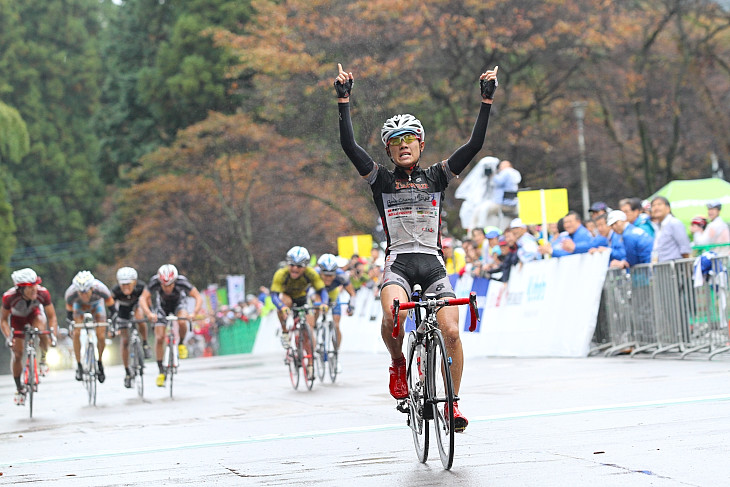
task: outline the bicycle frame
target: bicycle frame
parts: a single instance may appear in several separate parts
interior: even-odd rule
[[[329,308],[326,313],[320,313],[316,322],[314,334],[317,346],[316,351],[315,362],[318,368],[317,373],[320,381],[324,381],[325,369],[325,364],[329,370],[330,380],[335,383],[337,373],[337,364],[338,358],[337,339],[332,308]]]
[[[299,376],[299,369],[303,367],[305,380],[308,390],[312,389],[315,377],[314,366],[314,342],[311,329],[307,321],[307,314],[317,308],[310,305],[295,307],[291,308],[292,314],[287,319],[287,329],[290,335],[291,343],[287,351],[285,362],[289,368],[292,385],[295,389],[298,388]],[[307,346],[305,342],[309,342],[309,350],[305,350]]]
[[[444,469],[450,469],[453,463],[454,453],[454,417],[453,404],[460,399],[455,393],[450,368],[453,360],[448,356],[437,318],[438,311],[446,306],[469,305],[472,312],[471,316],[470,331],[474,331],[479,320],[475,293],[471,292],[469,298],[428,298],[421,300],[421,288],[416,284],[411,301],[401,304],[397,298],[393,302],[392,310],[394,322],[392,337],[397,338],[401,332],[399,314],[400,310],[413,310],[417,330],[410,332],[408,339],[407,371],[408,389],[408,397],[398,403],[397,409],[408,414],[408,424],[411,428],[415,447],[419,459],[423,464],[427,460],[429,439],[428,422],[433,421],[440,456]],[[440,407],[444,403],[443,414]]]
[[[22,372],[21,379],[26,388],[26,393],[28,397],[30,419],[33,415],[34,393],[38,391],[39,376],[36,347],[37,347],[40,335],[52,335],[51,330],[40,330],[37,328],[33,328],[28,324],[26,324],[23,331],[12,330],[13,337],[19,338],[24,337],[24,345],[25,365]]]
[[[192,325],[192,320],[189,318],[180,317],[170,314],[165,317],[166,323],[163,325],[166,326],[166,339],[165,350],[163,354],[163,366],[166,378],[169,379],[169,386],[170,398],[173,398],[173,387],[174,375],[176,375],[179,364],[179,353],[178,349],[179,341],[179,336],[178,321],[187,321],[189,325]]]
[[[140,323],[147,323],[147,320],[129,319],[122,319],[118,318],[115,322],[116,328],[115,332],[119,330],[118,326],[120,322],[129,323],[128,332],[128,364],[132,379],[136,384],[139,397],[143,399],[144,388],[143,375],[144,367],[144,352],[142,344],[142,339],[137,326]]]
[[[101,327],[107,327],[110,322],[95,322],[92,313],[83,313],[83,323],[73,322],[73,327],[83,329],[86,334],[85,348],[83,362],[83,373],[84,377],[83,384],[87,388],[89,404],[96,406],[96,383],[98,379],[98,365],[96,335],[96,328]]]

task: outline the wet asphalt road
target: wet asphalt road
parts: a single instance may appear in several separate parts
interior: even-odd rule
[[[83,486],[164,485],[277,485],[428,486],[432,485],[539,486],[707,486],[730,485],[726,464],[730,447],[730,361],[628,358],[544,359],[469,359],[463,378],[460,409],[471,421],[465,433],[457,436],[454,469],[444,472],[434,443],[427,464],[418,463],[408,428],[387,392],[387,355],[354,353],[343,356],[344,370],[335,384],[316,382],[313,391],[292,389],[281,352],[262,356],[241,355],[184,360],[176,380],[173,400],[166,389],[155,388],[149,375],[144,401],[122,386],[122,367],[107,367],[107,382],[99,387],[97,407],[88,406],[83,388],[68,370],[54,372],[41,383],[33,420],[26,409],[12,404],[12,378],[0,376],[0,486],[26,484]]]

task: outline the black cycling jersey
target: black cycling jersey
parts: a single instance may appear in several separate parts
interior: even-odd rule
[[[373,194],[373,198],[383,223],[387,243],[386,254],[413,253],[423,253],[441,256],[440,229],[443,192],[452,178],[460,173],[479,151],[484,142],[491,105],[483,102],[469,142],[455,151],[449,158],[426,169],[418,167],[412,170],[410,175],[400,167],[391,170],[374,162],[367,152],[358,146],[354,139],[348,103],[339,103],[340,135],[343,149],[356,167],[359,173],[368,179]]]
[[[195,287],[192,284],[185,276],[179,275],[176,280],[172,292],[169,294],[164,293],[158,276],[154,275],[150,280],[148,286],[149,291],[152,295],[153,309],[162,310],[167,314],[172,313],[184,303],[183,301]]]
[[[126,320],[131,319],[133,309],[137,306],[141,295],[146,286],[144,282],[137,280],[136,284],[131,294],[128,295],[123,293],[119,284],[115,285],[111,290],[112,296],[118,304],[118,317]]]

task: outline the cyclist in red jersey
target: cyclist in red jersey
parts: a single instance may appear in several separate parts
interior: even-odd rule
[[[11,366],[11,370],[17,389],[15,400],[16,404],[23,404],[26,391],[21,380],[24,339],[13,339],[13,331],[23,331],[26,323],[40,330],[46,330],[50,327],[53,334],[57,337],[57,319],[55,309],[52,303],[49,291],[44,287],[40,286],[41,280],[33,269],[25,268],[13,272],[11,277],[15,286],[4,293],[2,299],[2,309],[0,319],[0,328],[6,339],[6,345],[12,349],[13,355]],[[44,376],[48,369],[45,359],[49,343],[51,343],[50,337],[43,334],[40,338],[41,354],[39,364],[40,373]]]
[[[349,98],[354,82],[354,74],[345,71],[339,63],[334,85],[338,100],[340,139],[344,151],[362,177],[370,184],[375,204],[382,220],[387,240],[386,257],[381,290],[381,303],[383,310],[381,334],[392,359],[390,370],[390,394],[397,399],[405,399],[408,394],[405,358],[402,349],[404,335],[403,328],[398,338],[392,338],[393,318],[390,309],[395,297],[402,302],[409,301],[413,285],[422,284],[426,294],[433,294],[438,298],[455,296],[445,270],[440,238],[442,196],[450,180],[459,175],[480,151],[485,139],[490,110],[497,84],[497,67],[482,73],[479,79],[481,95],[481,108],[469,140],[448,158],[425,169],[420,168],[421,156],[425,147],[425,132],[420,121],[410,114],[401,114],[388,119],[383,126],[380,134],[387,155],[395,165],[394,171],[375,163],[371,156],[355,142],[349,107]],[[438,312],[437,317],[448,353],[453,361],[451,369],[455,396],[459,393],[463,364],[463,355],[458,326],[458,311],[456,307],[445,307]],[[453,406],[455,420],[454,431],[463,431],[468,423],[455,402]],[[407,313],[403,311],[399,320],[404,321]]]

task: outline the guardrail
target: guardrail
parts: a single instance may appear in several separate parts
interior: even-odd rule
[[[604,284],[599,319],[594,338],[596,345],[588,355],[602,354],[609,356],[620,354],[636,354],[650,353],[653,358],[660,354],[674,352],[682,359],[691,353],[705,352],[709,360],[718,354],[730,351],[730,324],[727,311],[728,293],[728,268],[730,261],[729,256],[701,257],[693,259],[684,259],[658,264],[643,264],[632,267],[629,271],[621,269],[608,269]]]

